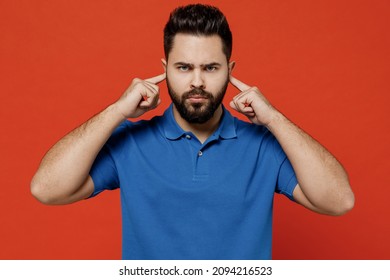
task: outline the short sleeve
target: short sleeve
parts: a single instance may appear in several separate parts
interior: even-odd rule
[[[294,201],[293,196],[293,192],[298,183],[294,170],[290,162],[279,143],[275,140],[274,148],[275,150],[275,155],[277,160],[280,164],[277,181],[276,192],[282,194],[286,195],[290,200]]]
[[[117,170],[113,159],[108,148],[107,143],[101,150],[98,155],[93,164],[90,171],[90,176],[92,177],[94,184],[94,191],[91,197],[95,196],[101,192],[105,190],[111,190],[115,189],[119,187],[119,183]]]

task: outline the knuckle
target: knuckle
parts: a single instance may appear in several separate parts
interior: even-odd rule
[[[142,82],[136,82],[134,85],[134,89],[141,90],[145,89],[145,87]]]
[[[159,87],[155,85],[153,85],[151,86],[151,90],[152,90],[156,93],[160,92],[159,91]]]
[[[234,100],[234,103],[238,111],[241,111],[241,106],[239,102],[238,101],[237,99],[235,102]]]
[[[138,83],[142,80],[138,78],[134,78],[132,81],[133,85],[134,84]]]
[[[255,94],[260,94],[261,92],[259,88],[257,87],[253,87],[252,90],[253,88],[253,92],[257,93]]]

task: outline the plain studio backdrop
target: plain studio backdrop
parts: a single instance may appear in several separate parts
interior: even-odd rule
[[[134,77],[147,78],[163,72],[160,60],[163,56],[163,28],[172,9],[194,1],[144,1],[38,0],[0,0],[0,145],[1,149],[0,166],[0,259],[121,259],[121,227],[119,191],[106,192],[93,199],[66,206],[44,206],[31,197],[29,184],[45,152],[65,134],[119,98]],[[348,172],[356,198],[355,208],[343,217],[331,217],[314,214],[278,194],[275,199],[273,243],[273,259],[390,259],[390,208],[387,200],[390,194],[389,134],[390,2],[386,0],[331,0],[257,1],[243,0],[239,1],[203,1],[217,6],[227,15],[234,37],[233,58],[236,62],[235,77],[250,85],[256,85],[273,104],[294,122],[318,140],[340,160]],[[164,81],[161,85],[162,105],[143,117],[147,119],[163,112],[170,101]],[[237,90],[230,85],[224,102],[227,106]]]

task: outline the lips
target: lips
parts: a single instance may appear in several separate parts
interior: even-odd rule
[[[185,100],[190,103],[195,104],[200,104],[205,102],[208,100],[212,99],[212,94],[202,89],[198,88],[195,88],[190,91],[186,92],[183,96],[183,100]]]
[[[192,95],[187,98],[189,99],[207,99],[208,97],[204,95]]]
[[[200,95],[194,95],[190,96],[186,99],[189,100],[191,102],[196,103],[203,102],[208,99],[207,97]]]

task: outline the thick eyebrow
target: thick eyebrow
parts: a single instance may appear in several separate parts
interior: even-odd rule
[[[192,68],[195,66],[193,64],[182,62],[178,62],[174,63],[174,66],[187,66]]]
[[[208,67],[220,67],[221,65],[220,63],[216,62],[210,62],[212,63],[203,64],[199,65],[203,68]],[[194,64],[183,62],[178,62],[174,63],[174,66],[187,66],[191,68],[194,68]]]
[[[203,64],[202,63],[201,67],[219,67],[222,65],[220,63],[216,62],[211,62],[213,63]]]

